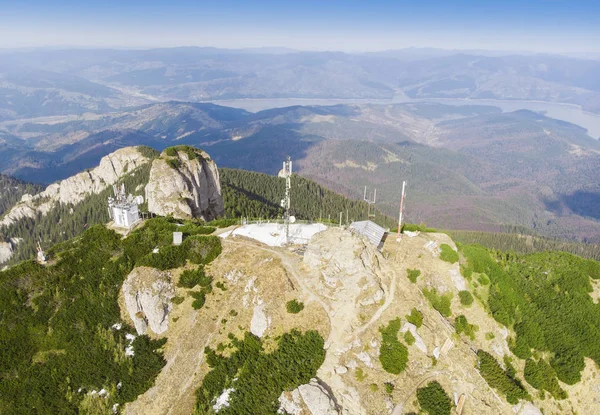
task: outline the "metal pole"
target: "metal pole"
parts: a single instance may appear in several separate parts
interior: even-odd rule
[[[401,240],[401,232],[403,217],[404,205],[405,193],[406,181],[403,181],[401,197],[399,212],[398,228],[397,235],[397,240]]]

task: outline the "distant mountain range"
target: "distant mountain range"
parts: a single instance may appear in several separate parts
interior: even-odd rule
[[[0,66],[0,121],[43,116],[100,112],[158,101],[178,100],[198,102],[222,99],[258,98],[391,98],[398,95],[419,98],[480,98],[535,100],[576,104],[589,111],[600,112],[600,61],[548,55],[500,55],[483,51],[462,52],[412,48],[375,53],[353,54],[338,52],[304,52],[276,49],[233,50],[209,48],[186,47],[180,48],[141,50],[61,50],[3,51]]]
[[[378,188],[378,206],[385,213],[396,216],[401,180],[409,181],[407,212],[410,221],[451,229],[501,230],[504,225],[523,225],[545,235],[600,242],[600,142],[589,137],[582,128],[528,111],[505,113],[494,107],[428,104],[297,106],[250,113],[244,110],[199,103],[168,102],[154,104],[108,113],[2,123],[5,130],[0,137],[0,171],[28,181],[47,183],[64,178],[97,164],[101,157],[123,146],[147,145],[160,149],[176,144],[190,144],[206,149],[220,166],[277,174],[286,155],[292,156],[296,172],[347,196],[361,199],[364,187]]]

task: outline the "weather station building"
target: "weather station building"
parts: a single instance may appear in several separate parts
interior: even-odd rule
[[[115,197],[110,197],[108,200],[108,205],[109,215],[116,227],[125,228],[129,229],[141,220],[139,213],[138,204],[143,203],[143,200],[141,196],[132,197],[132,195],[125,196],[124,184],[120,188],[113,186]]]

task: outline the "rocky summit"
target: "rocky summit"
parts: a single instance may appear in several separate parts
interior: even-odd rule
[[[216,164],[207,153],[187,146],[178,146],[166,149],[159,158],[153,161],[149,182],[145,189],[149,212],[163,216],[171,216],[181,219],[198,218],[209,221],[223,214],[224,208],[218,170]]]

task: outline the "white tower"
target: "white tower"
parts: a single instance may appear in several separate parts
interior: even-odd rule
[[[399,212],[398,228],[397,235],[397,241],[401,241],[401,231],[404,213],[405,190],[406,185],[406,181],[403,181],[401,197]]]
[[[285,209],[284,218],[284,222],[286,233],[286,243],[289,243],[289,230],[290,218],[291,196],[291,184],[292,166],[292,162],[290,156],[287,156],[286,161],[283,162],[283,168],[279,175],[280,177],[284,177],[286,180],[286,185],[285,196],[281,203],[281,207]]]

